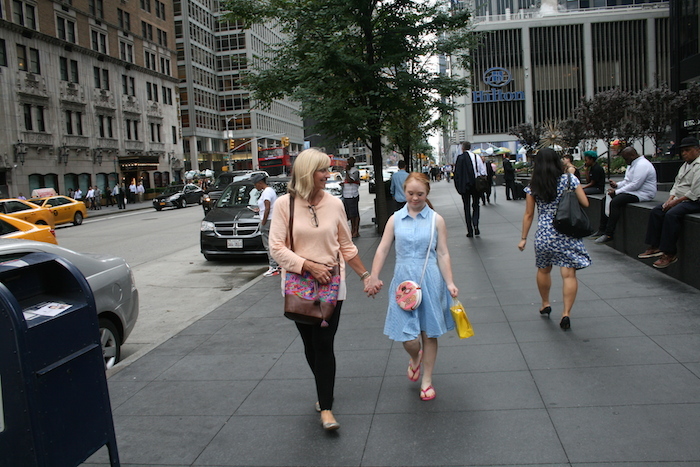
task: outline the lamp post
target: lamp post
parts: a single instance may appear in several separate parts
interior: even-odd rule
[[[169,172],[170,180],[167,182],[170,183],[174,180],[173,173],[173,167],[174,163],[178,160],[175,157],[175,151],[171,151],[166,155],[168,155],[169,165]]]
[[[19,142],[14,145],[15,149],[15,156],[14,160],[15,162],[19,161],[23,166],[25,161],[27,152],[27,145],[23,143],[22,139],[17,141]]]

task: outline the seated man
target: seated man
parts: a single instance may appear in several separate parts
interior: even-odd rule
[[[650,246],[646,251],[637,256],[642,259],[661,256],[652,266],[658,268],[665,268],[677,261],[677,242],[684,215],[700,212],[700,153],[700,143],[696,137],[686,137],[681,141],[680,148],[682,156],[685,162],[680,168],[667,201],[661,205],[655,207],[651,212],[647,226],[646,241]]]
[[[628,166],[624,179],[618,183],[610,180],[610,188],[607,193],[611,198],[608,217],[605,213],[605,209],[601,209],[601,214],[598,232],[592,235],[596,237],[595,243],[605,243],[612,240],[616,225],[621,215],[623,207],[629,203],[652,200],[655,196],[657,191],[656,185],[657,181],[656,172],[652,164],[645,157],[641,157],[633,147],[626,147],[620,154]]]
[[[582,187],[586,195],[595,194],[601,194],[604,192],[605,178],[605,171],[597,162],[598,155],[596,151],[584,151],[584,161],[585,165],[588,169],[588,183]]]

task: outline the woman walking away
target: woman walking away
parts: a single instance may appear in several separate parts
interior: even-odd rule
[[[535,236],[535,252],[537,272],[537,284],[542,301],[539,313],[548,317],[551,312],[549,294],[551,286],[551,270],[553,265],[559,265],[563,282],[563,311],[560,326],[564,331],[570,329],[570,312],[576,297],[578,286],[576,271],[590,265],[591,261],[582,239],[573,238],[558,232],[552,225],[560,199],[570,181],[572,187],[580,204],[585,207],[590,205],[578,179],[567,172],[563,174],[562,162],[556,152],[550,149],[542,149],[535,157],[533,173],[530,186],[526,187],[526,208],[522,224],[522,234],[518,247],[521,251],[525,249],[527,238],[534,216],[535,204],[538,210],[537,230]]]
[[[455,327],[450,310],[453,297],[457,297],[458,290],[453,281],[450,255],[447,246],[447,231],[444,219],[432,209],[427,198],[430,191],[430,184],[426,175],[414,172],[409,175],[404,184],[404,190],[407,202],[403,208],[395,212],[388,220],[382,239],[374,257],[370,279],[365,291],[371,295],[376,294],[383,284],[379,277],[392,243],[395,238],[396,262],[389,293],[389,303],[384,332],[392,340],[403,343],[404,348],[410,357],[407,374],[410,381],[418,381],[422,377],[419,396],[424,401],[433,400],[437,395],[432,383],[432,376],[438,351],[438,337]],[[422,299],[420,304],[414,311],[406,311],[397,304],[395,292],[400,283],[409,280],[420,282],[427,254],[429,258],[421,284]]]
[[[336,367],[336,362],[333,347],[343,301],[346,297],[345,272],[345,262],[357,273],[367,286],[370,274],[364,266],[353,243],[342,201],[324,191],[329,174],[330,157],[326,154],[314,148],[301,151],[294,164],[287,194],[278,198],[274,205],[269,241],[270,250],[273,257],[282,268],[282,285],[284,289],[286,271],[300,274],[307,271],[321,284],[328,284],[332,278],[331,270],[339,263],[341,279],[337,304],[331,317],[327,319],[328,326],[295,323],[303,341],[306,359],[314,375],[318,400],[315,410],[320,411],[322,427],[327,431],[337,430],[339,425],[332,413]],[[290,209],[293,197],[293,232],[289,232]],[[293,251],[289,241],[293,234]]]

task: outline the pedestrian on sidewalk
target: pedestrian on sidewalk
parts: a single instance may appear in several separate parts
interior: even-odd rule
[[[476,178],[480,176],[486,176],[487,172],[483,161],[472,152],[470,142],[462,142],[462,147],[463,153],[458,156],[455,163],[454,177],[456,189],[462,198],[467,228],[467,237],[471,238],[480,235],[479,225],[481,193],[476,188]]]
[[[438,337],[455,327],[450,310],[452,299],[458,295],[458,289],[454,284],[450,256],[447,245],[447,231],[444,219],[433,210],[428,200],[430,189],[429,180],[424,174],[413,172],[408,177],[404,185],[407,204],[389,218],[373,261],[370,279],[364,291],[374,296],[384,284],[379,278],[387,256],[395,239],[396,264],[390,287],[389,302],[384,332],[390,339],[402,343],[410,358],[407,373],[408,379],[414,382],[422,378],[419,396],[424,401],[433,400],[437,395],[432,383],[432,377],[438,350]],[[407,280],[419,281],[423,275],[421,286],[422,298],[420,305],[414,311],[406,311],[398,306],[394,292],[399,284]],[[424,275],[423,270],[427,254],[428,260]],[[433,225],[437,232],[430,230]]]
[[[251,177],[251,181],[260,194],[257,201],[257,211],[260,218],[260,227],[262,242],[268,254],[269,269],[262,275],[269,277],[279,275],[280,271],[277,263],[270,253],[269,242],[269,235],[273,209],[273,206],[278,197],[274,189],[267,184],[267,176],[262,173],[256,173]]]
[[[355,158],[350,156],[347,160],[347,167],[345,171],[345,176],[342,185],[342,198],[347,217],[351,224],[351,234],[354,239],[360,236],[359,229],[360,222],[359,205],[359,199],[360,175],[359,170],[355,166]]]
[[[563,173],[563,166],[560,158],[554,150],[548,148],[539,151],[536,155],[530,187],[526,187],[526,208],[522,224],[522,234],[518,247],[522,252],[525,248],[528,234],[534,217],[535,204],[538,212],[535,242],[535,253],[537,272],[537,284],[542,304],[539,313],[548,317],[551,312],[549,293],[551,286],[551,272],[553,264],[559,266],[563,282],[563,311],[560,326],[564,331],[570,328],[570,312],[576,297],[578,286],[576,271],[590,265],[591,261],[582,239],[573,238],[557,231],[552,224],[561,198],[569,183],[574,188],[579,203],[586,208],[590,204],[578,179],[568,173]]]
[[[345,283],[346,263],[359,275],[367,288],[370,277],[359,256],[357,247],[353,243],[342,201],[325,191],[326,182],[329,177],[330,157],[319,150],[312,148],[303,151],[297,156],[287,194],[278,198],[274,205],[273,216],[270,232],[270,250],[273,257],[283,269],[281,279],[284,287],[286,271],[301,274],[308,271],[320,284],[327,284],[331,279],[331,270],[339,263],[341,280],[337,304],[332,315],[327,321],[328,327],[295,323],[303,341],[307,361],[315,378],[318,401],[316,406],[321,415],[321,422],[324,429],[329,431],[338,429],[339,425],[332,412],[336,369],[336,362],[333,347],[342,305],[346,297],[346,287]],[[294,197],[294,212],[293,233],[289,231],[291,197]],[[292,233],[294,241],[293,251],[289,240]]]

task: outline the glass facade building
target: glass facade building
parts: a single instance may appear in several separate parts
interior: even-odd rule
[[[510,127],[527,122],[535,124],[566,119],[583,98],[590,98],[596,93],[615,87],[631,91],[670,82],[670,49],[669,8],[667,2],[597,1],[578,0],[574,1],[544,2],[523,8],[518,0],[495,0],[483,3],[466,2],[453,4],[458,8],[466,7],[476,12],[475,30],[483,34],[481,44],[473,54],[472,93],[457,100],[463,106],[457,114],[455,131],[448,137],[451,145],[466,140],[486,145],[505,146],[515,151],[515,137],[507,133]],[[460,69],[452,73],[464,73]]]

